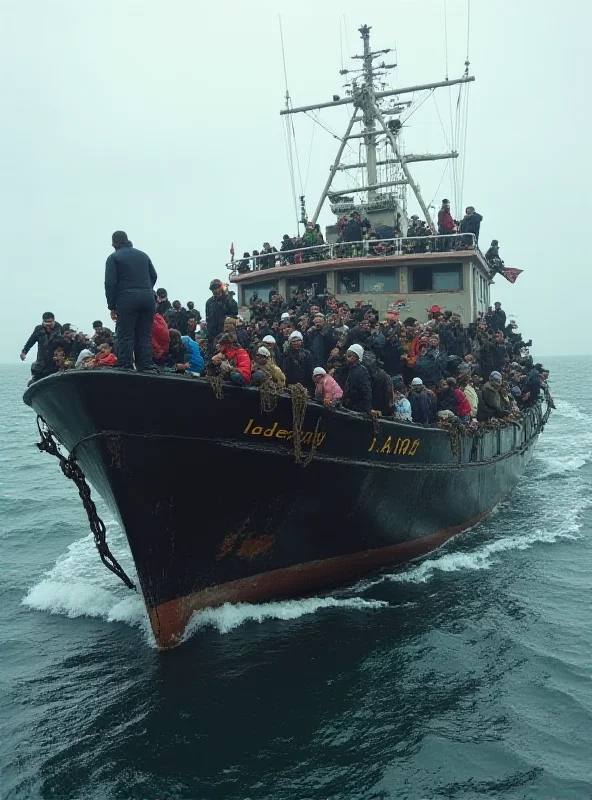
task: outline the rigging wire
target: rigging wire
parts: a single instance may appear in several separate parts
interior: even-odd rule
[[[448,80],[449,73],[448,62],[448,42],[447,19],[447,0],[444,0],[444,29],[445,51],[445,79]]]
[[[429,98],[432,93],[436,90],[432,89],[426,91],[428,92],[422,101],[414,108],[410,112],[405,118],[401,120],[402,124],[405,125],[406,123],[413,115]]]
[[[316,130],[316,126],[313,124],[312,129],[311,138],[308,157],[308,161],[305,181],[303,194],[305,194],[307,188],[310,169],[312,152],[313,150],[314,139]]]
[[[297,230],[299,230],[299,217],[295,183],[294,166],[292,146],[292,139],[290,131],[290,115],[286,115],[284,130],[285,134],[285,141],[287,158],[289,166],[290,179],[294,212],[297,226]],[[289,93],[285,52],[281,15],[278,15],[282,55],[283,68],[285,83],[285,88],[286,108],[290,109],[290,95]]]
[[[438,194],[443,181],[447,171],[450,165],[450,161],[447,161],[445,164],[440,181],[436,190],[433,197],[428,205],[428,208],[432,206]]]

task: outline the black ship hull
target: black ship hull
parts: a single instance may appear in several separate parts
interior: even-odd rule
[[[275,410],[263,414],[258,390],[227,387],[219,400],[205,380],[171,376],[155,376],[106,370],[63,373],[37,382],[26,391],[25,400],[46,422],[69,452],[73,451],[86,476],[119,519],[128,539],[157,644],[164,649],[177,645],[194,610],[229,602],[254,602],[306,594],[348,583],[380,568],[422,556],[485,517],[516,484],[530,460],[539,433],[546,419],[537,407],[521,423],[473,436],[453,437],[443,430],[383,420],[376,426],[369,419],[344,412],[331,412],[309,402],[302,430],[302,453],[315,453],[306,467],[295,463],[292,402],[288,395],[279,397]]]

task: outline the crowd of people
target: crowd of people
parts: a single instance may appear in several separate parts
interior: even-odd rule
[[[325,240],[318,224],[308,222],[303,234],[292,235],[284,234],[279,250],[268,242],[264,243],[261,250],[245,251],[241,259],[231,264],[233,270],[240,274],[248,272],[332,258],[342,258],[389,255],[395,252],[414,253],[438,252],[465,249],[475,246],[478,242],[482,215],[478,214],[472,206],[467,207],[464,218],[458,222],[452,218],[449,199],[443,199],[438,215],[437,231],[433,229],[417,215],[410,216],[406,234],[401,230],[401,215],[397,213],[397,225],[373,227],[370,221],[355,210],[338,218],[337,227],[337,240],[328,248],[323,247]],[[499,260],[499,252],[495,255]]]
[[[493,420],[516,421],[524,410],[537,404],[545,389],[549,372],[528,353],[532,342],[523,339],[499,302],[466,326],[457,314],[435,305],[427,309],[426,323],[411,317],[402,320],[396,307],[390,306],[383,320],[370,303],[357,302],[352,306],[327,293],[317,297],[303,290],[287,300],[272,291],[267,302],[257,296],[252,299],[247,319],[241,316],[232,292],[218,278],[212,281],[203,319],[192,302],[169,301],[165,288],[153,289],[157,276],[149,256],[134,247],[123,231],[113,234],[114,253],[107,259],[105,284],[107,301],[115,331],[96,319],[91,336],[69,324],[59,325],[53,313],[46,312],[21,351],[23,361],[34,344],[38,345],[37,358],[32,367],[32,381],[68,369],[115,369],[214,377],[238,387],[271,385],[277,393],[298,383],[305,387],[311,398],[327,407],[422,424],[448,424],[454,417],[461,424],[473,426]]]

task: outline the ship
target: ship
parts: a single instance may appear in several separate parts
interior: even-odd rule
[[[271,399],[254,387],[241,388],[202,377],[107,370],[67,370],[31,384],[23,399],[38,414],[43,449],[58,455],[64,472],[75,479],[87,509],[102,560],[132,588],[133,584],[110,553],[86,480],[104,500],[125,532],[156,643],[163,650],[180,644],[194,612],[228,603],[254,603],[309,595],[352,584],[366,575],[422,557],[483,520],[515,487],[527,467],[551,409],[551,401],[539,403],[512,424],[478,428],[468,435],[461,426],[437,427],[325,408],[294,389]],[[349,104],[353,111],[313,216],[301,220],[316,222],[327,199],[337,222],[326,227],[324,244],[276,255],[271,267],[254,257],[249,271],[239,271],[233,260],[228,265],[240,308],[246,312],[254,296],[328,295],[351,304],[370,300],[381,315],[389,308],[423,321],[432,305],[451,310],[470,322],[488,309],[492,272],[473,235],[408,237],[407,190],[412,191],[430,229],[434,221],[409,168],[413,161],[458,158],[458,152],[407,156],[403,150],[401,117],[407,108],[406,95],[473,82],[467,67],[461,77],[420,86],[384,90],[376,79],[393,65],[375,63],[389,51],[371,51],[369,26],[359,28],[364,50],[345,97],[295,108],[288,95],[283,116]],[[368,252],[366,241],[342,244],[337,219],[355,211],[381,232],[379,251]],[[345,146],[355,136],[364,144],[365,161],[355,165],[365,176],[358,189],[333,189],[336,177],[351,166],[343,160]]]

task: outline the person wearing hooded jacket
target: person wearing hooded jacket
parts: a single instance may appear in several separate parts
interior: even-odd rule
[[[371,413],[372,409],[372,386],[370,376],[367,369],[361,363],[365,352],[360,344],[352,344],[347,351],[347,359],[348,373],[343,396],[343,405],[347,409],[361,413]]]

